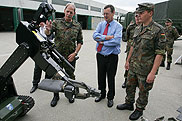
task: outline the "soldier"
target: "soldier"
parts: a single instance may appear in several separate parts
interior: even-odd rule
[[[65,15],[64,18],[54,20],[56,21],[52,23],[51,20],[49,23],[47,20],[46,25],[46,35],[48,35],[52,32],[55,32],[55,42],[56,48],[60,54],[61,53],[75,68],[75,64],[76,62],[75,57],[78,53],[83,43],[82,29],[81,24],[72,19],[75,14],[76,8],[74,4],[72,3],[68,3],[65,8],[64,11]],[[66,64],[64,63],[60,64],[60,65],[66,72],[70,77],[71,79],[75,79],[74,71]],[[53,107],[56,106],[57,102],[59,99],[59,95],[58,93],[54,93],[54,96],[51,102],[51,106]],[[77,46],[76,44],[77,42]]]
[[[138,14],[135,13],[135,22],[131,21],[130,25],[127,27],[126,34],[127,45],[126,48],[127,57],[126,58],[128,57],[129,52],[131,45],[133,42],[133,36],[135,28],[135,27],[139,25],[140,23],[138,19]],[[125,70],[124,76],[125,80],[122,86],[122,88],[126,88],[126,84],[127,80],[128,70]]]
[[[139,96],[137,100],[136,101],[136,108],[135,110],[129,117],[130,120],[135,120],[139,119],[139,117],[143,115],[143,111],[145,108],[148,102],[149,91],[152,89],[154,81],[156,75],[164,54],[165,54],[165,44],[166,40],[165,36],[164,29],[163,27],[152,20],[152,18],[154,11],[154,4],[150,3],[141,3],[143,4],[138,4],[139,8],[136,12],[137,14],[138,12],[140,25],[136,27],[133,38],[134,41],[130,49],[130,51],[127,59],[125,65],[125,69],[129,70],[127,79],[126,92],[125,102],[126,103],[117,105],[117,109],[120,110],[134,110],[135,94],[137,85],[139,88]]]
[[[173,45],[175,40],[179,37],[179,34],[177,30],[173,25],[172,27],[172,23],[173,23],[171,19],[166,19],[165,25],[165,29],[166,39],[167,40],[166,43],[167,58],[167,65],[166,70],[170,70],[170,66],[172,62]],[[166,56],[166,55],[164,55],[163,60],[161,64],[162,67],[165,67],[165,62],[164,64]]]

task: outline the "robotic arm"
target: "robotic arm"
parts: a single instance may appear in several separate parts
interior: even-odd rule
[[[96,90],[96,89],[86,85],[84,82],[80,82],[75,80],[70,79],[69,76],[63,69],[59,67],[59,63],[61,62],[65,62],[67,64],[74,70],[74,67],[54,48],[54,46],[49,43],[44,44],[44,49],[41,49],[42,57],[40,55],[36,55],[35,58],[35,59],[39,60],[43,57],[46,61],[47,60],[50,65],[54,67],[54,69],[52,69],[50,71],[46,71],[46,73],[53,72],[53,70],[56,69],[57,70],[55,74],[54,72],[54,77],[59,80],[51,79],[46,79],[42,80],[38,87],[40,89],[52,92],[63,92],[68,99],[72,102],[76,98],[81,99],[85,99],[91,97],[95,97],[100,96],[100,91]],[[87,93],[82,93],[78,90],[80,89],[84,89],[86,92]],[[39,65],[40,66],[43,64],[42,61],[41,62]],[[37,62],[36,60],[35,62]],[[48,48],[50,49],[47,49]],[[40,59],[37,59],[38,58]]]
[[[49,4],[45,2],[41,3],[38,9],[35,14],[31,23],[30,26],[32,29],[36,29],[39,25],[41,22],[47,23],[46,22],[46,20],[50,17],[51,17],[54,12],[56,11],[51,4]]]
[[[49,40],[42,37],[38,30],[39,26],[38,26],[40,22],[45,21],[51,16],[53,12],[55,12],[54,8],[50,4],[46,3],[41,3],[38,9],[35,14],[31,23],[25,21],[21,21],[16,31],[16,42],[19,46],[16,49],[0,69],[0,120],[7,120],[11,119],[14,120],[17,116],[24,115],[34,106],[34,101],[32,97],[26,96],[21,96],[17,94],[16,90],[12,76],[16,71],[29,57],[32,58],[35,63],[50,76],[58,75],[59,80],[54,80],[50,79],[49,81],[43,80],[42,88],[40,84],[40,88],[48,91],[57,92],[63,92],[69,100],[74,100],[75,98],[79,98],[84,99],[90,97],[100,96],[100,92],[93,88],[86,85],[85,83],[76,81],[69,78],[69,76],[59,65],[60,62],[64,62],[68,64],[70,68],[74,69],[68,61],[59,53],[57,51]],[[59,81],[59,86],[56,91],[52,86],[49,85],[52,80],[53,87]],[[80,93],[79,90],[81,88],[87,92],[85,93]]]

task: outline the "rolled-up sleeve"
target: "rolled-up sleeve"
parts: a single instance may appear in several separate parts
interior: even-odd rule
[[[106,36],[107,35],[102,35],[101,32],[102,27],[102,23],[100,22],[97,27],[94,33],[93,34],[93,39],[96,41],[104,41]]]
[[[104,46],[116,46],[120,45],[122,36],[122,29],[123,29],[122,25],[118,24],[117,23],[116,29],[114,34],[114,38],[106,41],[104,41]]]

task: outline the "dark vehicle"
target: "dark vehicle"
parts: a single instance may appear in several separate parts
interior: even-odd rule
[[[126,30],[131,21],[134,20],[134,13],[133,12],[129,12],[125,14],[121,16],[120,15],[120,20],[119,21],[121,25],[122,23],[123,29],[122,34],[123,32],[122,39],[125,43],[126,41]]]
[[[181,4],[182,6],[182,0],[170,0],[168,1],[167,1],[155,4],[155,9],[153,19],[158,23],[162,25],[164,25],[166,19],[168,18],[172,19],[173,23],[173,27],[174,25],[177,29],[180,35],[182,34],[182,8]]]
[[[155,21],[160,24],[164,26],[165,22],[166,19],[169,18],[173,20],[173,27],[174,25],[177,29],[180,35],[182,34],[182,9],[181,4],[182,6],[182,0],[171,0],[167,1],[155,4],[154,15],[153,17],[154,21]],[[132,12],[128,12],[127,14],[120,16],[123,17],[124,17],[124,19],[120,19],[120,23],[122,24],[123,28],[123,41],[125,41],[125,36],[124,36],[128,25],[129,25],[132,20],[134,20],[134,13]]]
[[[124,21],[121,21],[122,27],[123,25],[123,29],[125,32],[127,28],[131,21],[134,20],[134,13],[133,12],[129,12],[126,14],[122,16],[125,18]]]
[[[39,31],[38,32],[40,22],[48,20],[48,19],[53,13],[55,11],[51,4],[45,3],[41,3],[31,23],[29,23],[26,21],[21,21],[16,31],[16,42],[19,46],[16,49],[0,69],[0,121],[11,121],[15,119],[20,116],[24,116],[34,105],[34,100],[31,96],[26,96],[18,95],[16,90],[12,76],[15,72],[29,57],[43,70],[51,77],[56,76],[60,79],[59,80],[45,79],[41,81],[41,85],[38,85],[40,89],[53,92],[63,92],[66,98],[73,103],[75,98],[84,99],[91,97],[100,96],[100,92],[94,88],[87,86],[84,82],[80,82],[70,79],[68,74],[59,66],[60,62],[64,62],[70,66],[73,70],[74,68],[61,54],[57,52],[53,43],[47,39],[43,38]],[[79,90],[81,87],[84,91],[85,89],[85,93],[81,93]]]

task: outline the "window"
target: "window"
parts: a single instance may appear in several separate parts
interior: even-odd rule
[[[91,11],[101,12],[101,8],[91,6]]]
[[[52,0],[52,4],[63,5],[64,7],[67,3],[71,3],[69,1],[59,0]]]
[[[88,5],[81,4],[77,3],[74,3],[77,9],[78,8],[88,10]]]

